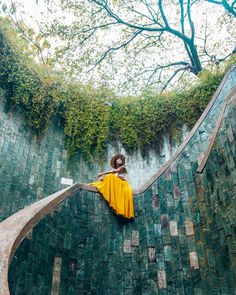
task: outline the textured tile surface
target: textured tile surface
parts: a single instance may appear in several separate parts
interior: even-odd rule
[[[83,191],[76,193],[35,227],[30,238],[24,239],[14,256],[9,273],[9,280],[12,294],[42,295],[51,295],[52,288],[55,271],[55,258],[61,257],[60,281],[58,286],[60,295],[91,294],[167,294],[197,294],[201,295],[216,294],[235,294],[236,286],[236,200],[236,141],[236,108],[232,103],[228,106],[216,141],[202,176],[197,174],[198,159],[204,150],[204,142],[214,127],[220,105],[232,84],[233,80],[226,83],[225,87],[206,119],[200,131],[195,134],[184,151],[177,159],[168,172],[160,176],[145,193],[134,197],[135,211],[135,220],[129,222],[115,215],[100,195]],[[63,148],[63,142],[59,136],[44,141],[47,151],[32,140],[30,147],[22,135],[19,139],[18,152],[13,152],[10,158],[6,157],[7,151],[13,149],[12,141],[4,137],[4,142],[0,141],[2,151],[1,160],[1,171],[4,181],[0,186],[3,198],[1,204],[8,204],[0,214],[10,214],[38,198],[42,198],[52,190],[61,186],[61,178],[75,179],[88,179],[97,173],[96,168],[86,168],[82,161],[75,167],[67,162]],[[23,162],[11,161],[17,159],[19,153]],[[52,148],[56,139],[58,140],[56,150]]]

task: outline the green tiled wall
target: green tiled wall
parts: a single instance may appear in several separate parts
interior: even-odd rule
[[[11,294],[68,295],[83,294],[116,295],[137,294],[190,294],[199,295],[218,294],[230,295],[236,294],[236,218],[236,106],[231,103],[227,108],[218,136],[203,174],[197,174],[198,161],[206,147],[206,142],[214,127],[222,101],[236,81],[234,70],[210,112],[183,152],[165,173],[159,177],[145,193],[134,197],[135,211],[135,220],[130,222],[116,216],[110,209],[100,195],[83,191],[79,191],[58,207],[35,227],[32,234],[25,238],[15,254],[10,268],[9,277]],[[53,283],[54,258],[61,258],[60,283]]]
[[[109,146],[107,156],[107,160],[104,164],[99,166],[95,161],[89,165],[82,158],[78,157],[68,161],[66,149],[66,140],[60,122],[55,118],[53,122],[43,134],[36,136],[25,124],[23,115],[16,111],[8,112],[5,111],[4,96],[0,88],[0,176],[1,180],[0,185],[0,221],[28,205],[65,187],[65,182],[61,179],[84,183],[94,181],[97,177],[98,172],[109,169],[109,160],[113,153],[117,152],[114,147]],[[133,155],[126,155],[129,180],[132,186],[137,189],[154,173],[163,162],[176,149],[177,145],[171,146],[168,142],[168,138],[164,136],[164,149],[161,150],[161,156],[157,157],[154,152],[150,152],[150,159],[143,159],[138,151]]]
[[[98,171],[98,165],[95,163],[89,166],[84,163],[83,159],[78,158],[70,162],[67,157],[65,137],[63,136],[62,127],[59,122],[55,119],[52,125],[39,138],[25,125],[24,116],[16,112],[4,112],[4,100],[2,95],[0,95],[1,99],[0,104],[0,176],[1,180],[0,187],[0,221],[28,205],[65,187],[61,179],[73,179],[74,182],[78,181],[85,182],[94,177]]]

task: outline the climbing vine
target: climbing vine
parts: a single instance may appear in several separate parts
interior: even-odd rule
[[[37,64],[30,59],[26,54],[22,54],[22,52],[27,45],[23,42],[18,43],[19,39],[15,31],[10,27],[9,29],[9,23],[1,19],[0,39],[1,48],[0,53],[0,86],[5,89],[9,104],[14,104],[20,107],[20,109],[24,111],[30,126],[37,130],[41,130],[45,128],[49,121],[52,114],[55,103],[55,97],[57,85],[57,82],[53,80],[48,76],[39,73],[41,69],[37,68]]]
[[[223,73],[219,72],[214,73],[204,72],[201,76],[197,85],[187,91],[183,92],[172,93],[165,95],[159,95],[154,93],[146,94],[133,100],[125,99],[117,100],[115,106],[112,110],[111,124],[113,131],[118,130],[119,138],[127,150],[132,150],[139,147],[144,153],[147,147],[155,147],[160,140],[160,135],[166,132],[173,134],[177,130],[179,130],[185,124],[189,129],[193,126],[205,108],[223,77]]]
[[[65,124],[64,132],[67,136],[68,150],[70,156],[74,155],[76,151],[79,151],[88,159],[95,155],[100,159],[104,156],[109,135],[109,129],[110,107],[107,103],[107,92],[100,89],[96,90],[91,88],[89,90],[81,85],[67,85],[67,92],[68,97],[66,101],[63,102],[64,106],[63,107],[64,111],[60,114],[64,118]]]
[[[104,155],[108,143],[121,142],[127,151],[133,151],[139,148],[144,153],[158,145],[162,132],[173,134],[184,125],[191,128],[202,113],[223,77],[225,71],[203,72],[200,77],[198,84],[187,90],[160,95],[152,91],[143,94],[137,97],[117,97],[106,89],[96,89],[90,86],[77,83],[68,83],[56,75],[36,63],[27,53],[27,44],[17,34],[6,19],[0,19],[0,87],[4,89],[7,101],[12,107],[16,106],[23,112],[30,127],[40,133],[48,126],[53,115],[60,118],[63,123],[65,133],[67,137],[68,151],[69,156],[73,156],[78,151],[88,159],[96,156],[101,159]]]

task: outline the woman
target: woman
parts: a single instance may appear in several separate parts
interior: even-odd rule
[[[110,162],[113,169],[109,171],[100,173],[98,175],[99,181],[89,184],[96,187],[98,191],[102,194],[104,198],[108,201],[109,205],[117,214],[129,219],[134,217],[133,200],[132,189],[127,180],[127,171],[124,165],[125,163],[125,158],[122,154],[118,154],[113,156]]]

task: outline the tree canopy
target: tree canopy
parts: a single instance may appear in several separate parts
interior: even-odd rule
[[[236,1],[234,0],[229,1],[225,0],[205,0],[211,3],[223,6],[226,11],[230,14],[232,14],[235,18],[236,16]]]
[[[194,81],[202,70],[218,67],[221,62],[230,57],[234,50],[236,33],[234,29],[236,23],[235,12],[235,1],[217,0],[173,0],[169,1],[163,0],[154,1],[150,0],[81,0],[77,1],[67,0],[42,0],[36,1],[43,14],[37,21],[38,28],[32,33],[32,27],[28,27],[16,11],[20,10],[15,3],[11,15],[18,28],[27,38],[38,53],[39,60],[46,64],[63,70],[69,79],[78,80],[86,82],[90,81],[96,85],[108,85],[118,93],[139,93],[148,87],[161,91],[181,85],[176,82],[187,80]]]

